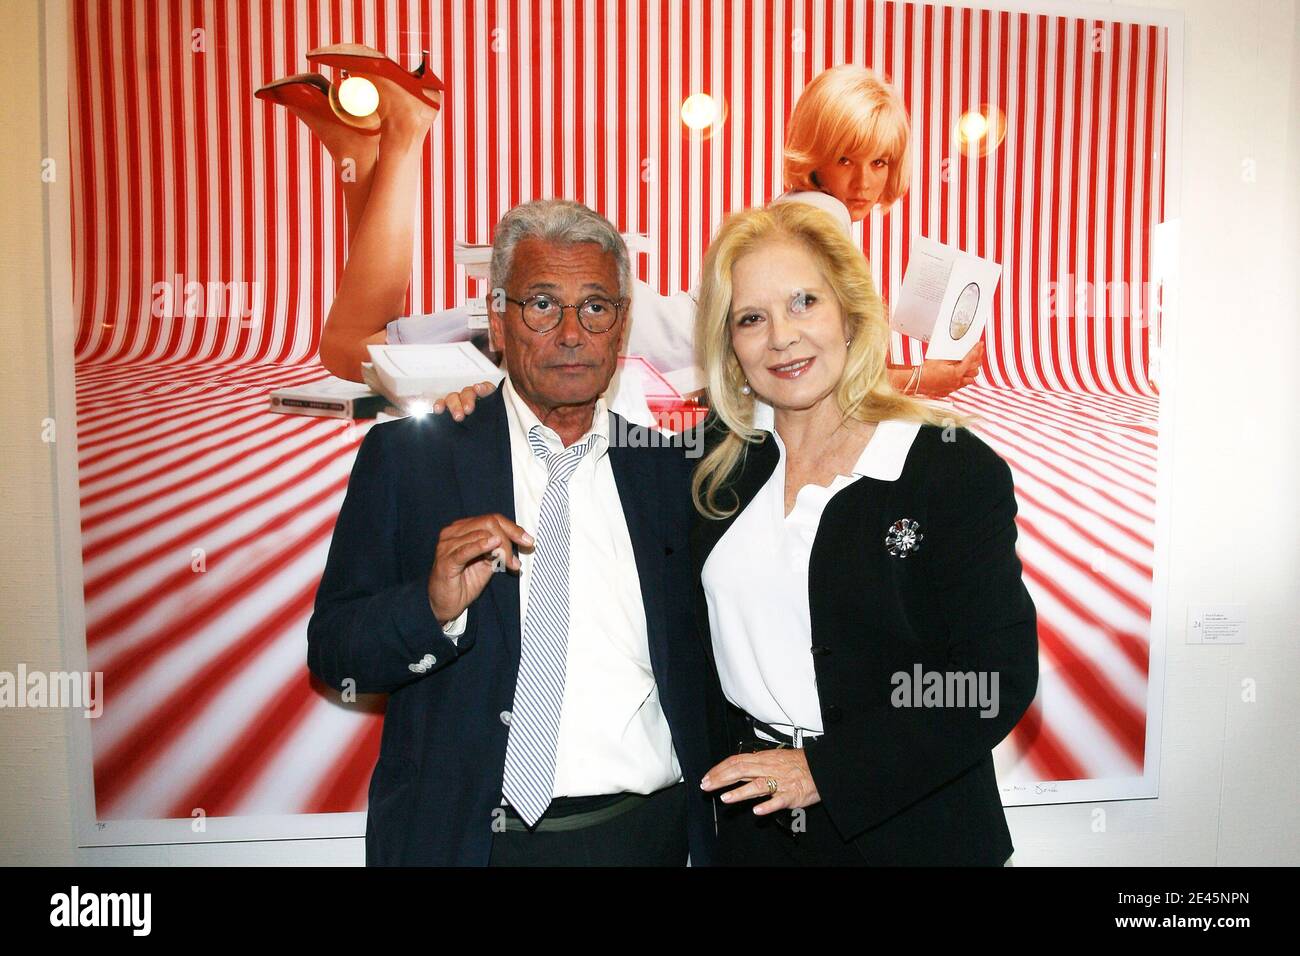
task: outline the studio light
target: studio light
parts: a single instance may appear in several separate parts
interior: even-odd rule
[[[991,153],[1003,142],[1006,130],[1006,116],[997,106],[990,104],[981,104],[978,109],[965,111],[957,120],[955,134],[958,146],[962,151],[970,155],[982,157]]]
[[[718,121],[720,117],[720,109],[713,97],[705,93],[695,93],[688,97],[682,104],[680,113],[683,123],[691,129],[700,130],[708,128]]]
[[[363,77],[349,76],[341,82],[338,88],[338,101],[342,108],[351,115],[359,117],[369,116],[377,109],[379,98],[378,90],[372,82]]]

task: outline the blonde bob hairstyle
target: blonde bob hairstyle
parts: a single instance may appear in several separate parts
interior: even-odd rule
[[[696,322],[696,348],[705,376],[711,413],[717,418],[709,427],[720,429],[723,437],[702,457],[693,474],[692,495],[696,509],[706,518],[721,519],[735,513],[738,502],[726,508],[719,505],[718,498],[751,444],[761,441],[765,432],[752,426],[756,396],[740,391],[747,380],[732,345],[733,266],[739,258],[768,244],[794,241],[807,249],[839,304],[850,342],[844,368],[834,394],[843,418],[873,423],[892,418],[943,424],[962,424],[961,415],[939,410],[898,392],[889,381],[887,364],[890,336],[884,306],[875,288],[866,258],[828,212],[807,204],[793,201],[738,212],[727,219],[709,246],[702,267]]]
[[[784,147],[783,176],[787,190],[822,190],[813,178],[815,168],[837,160],[842,156],[866,153],[872,158],[883,157],[890,163],[888,177],[877,204],[888,210],[907,190],[910,183],[910,134],[908,114],[896,90],[871,69],[846,63],[821,72],[801,93],[787,125]]]

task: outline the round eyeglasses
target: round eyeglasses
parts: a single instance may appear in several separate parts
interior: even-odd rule
[[[615,323],[627,300],[612,300],[604,296],[594,295],[575,305],[561,304],[555,296],[542,293],[533,295],[521,301],[504,295],[505,300],[520,307],[522,318],[526,326],[534,332],[543,333],[551,331],[560,324],[564,310],[572,308],[576,310],[580,324],[591,333],[600,334],[608,331]]]

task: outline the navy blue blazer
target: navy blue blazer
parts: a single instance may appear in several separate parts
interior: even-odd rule
[[[426,590],[440,529],[461,518],[495,512],[515,518],[509,428],[500,390],[479,401],[475,413],[458,422],[443,414],[374,425],[359,448],[307,629],[309,670],[332,688],[389,694],[379,758],[370,781],[366,839],[367,865],[487,865],[495,811],[499,809],[508,731],[503,715],[511,709],[520,657],[519,580],[513,573],[497,574],[468,610],[466,629],[455,644],[444,635],[430,605]],[[712,801],[697,785],[710,766],[706,681],[711,670],[694,625],[688,536],[692,513],[689,491],[690,464],[678,447],[654,447],[632,439],[622,444],[612,441],[608,452],[633,547],[647,622],[650,657],[660,699],[687,784],[689,846],[693,865],[710,864],[716,833]],[[638,431],[611,412],[611,437]],[[411,669],[429,654],[434,660],[422,673]],[[581,592],[573,595],[574,609],[581,609]]]
[[[810,771],[832,823],[871,865],[1002,865],[1013,850],[990,752],[1014,727],[1034,699],[1038,678],[1036,614],[1015,548],[1017,511],[1009,467],[989,446],[967,429],[922,425],[897,481],[861,477],[831,498],[822,515],[810,555],[808,587],[812,633],[807,652],[812,655],[824,729],[823,737],[806,751]],[[740,507],[726,520],[698,520],[691,534],[696,580],[714,547],[776,469],[780,452],[768,435],[748,449],[718,502]],[[913,675],[920,673],[997,673],[997,716],[982,716],[976,707],[895,706],[917,698],[899,694],[895,674]],[[916,522],[923,539],[914,551],[892,554],[887,540],[892,525],[901,518]],[[713,742],[715,757],[730,755],[744,729],[725,713],[722,732]],[[698,629],[709,635],[707,602],[701,586],[696,595]],[[722,435],[715,417],[705,427],[709,447]]]

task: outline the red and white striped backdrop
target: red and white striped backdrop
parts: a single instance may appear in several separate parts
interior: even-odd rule
[[[848,61],[872,66],[896,80],[912,114],[916,160],[912,191],[895,210],[860,227],[860,241],[887,293],[898,290],[911,234],[919,232],[1001,261],[1005,267],[980,385],[962,391],[959,407],[982,415],[981,431],[1014,468],[1027,581],[1040,608],[1044,687],[1036,711],[998,751],[1004,781],[1130,777],[1143,773],[1154,516],[1155,395],[1150,380],[1152,331],[1139,315],[1111,314],[1105,296],[1085,316],[1057,314],[1049,305],[1054,281],[1145,289],[1163,189],[1164,29],[1062,17],[880,2],[572,0],[303,0],[255,3],[105,0],[72,5],[73,268],[87,638],[93,667],[105,670],[109,707],[94,727],[96,799],[100,818],[316,812],[361,808],[378,744],[379,711],[339,707],[312,687],[305,670],[304,627],[356,445],[366,426],[266,414],[267,389],[316,377],[318,336],[345,255],[342,201],[328,156],[287,112],[252,99],[256,85],[307,68],[304,52],[325,43],[355,39],[414,63],[424,48],[449,91],[426,152],[410,309],[448,308],[466,288],[450,260],[453,240],[489,241],[492,223],[512,204],[542,195],[573,196],[659,243],[641,275],[663,292],[690,287],[706,244],[726,213],[779,194],[781,129],[801,88],[824,67]],[[248,319],[153,317],[154,282],[256,283],[263,306]],[[997,103],[1009,118],[1005,144],[984,160],[957,154],[952,125],[962,110]],[[685,134],[675,106],[696,90],[725,98],[730,119],[710,140]],[[914,342],[896,341],[897,359],[919,359]]]
[[[1111,316],[1107,299],[1093,321],[1049,314],[1052,281],[1144,289],[1162,190],[1164,36],[1156,27],[902,3],[763,0],[488,2],[484,0],[301,0],[291,3],[194,2],[74,4],[72,145],[77,185],[74,207],[77,362],[300,362],[312,359],[344,255],[342,203],[328,156],[288,112],[252,99],[251,90],[269,79],[308,68],[304,53],[318,45],[349,38],[374,45],[413,65],[425,48],[451,92],[427,147],[411,299],[413,312],[451,307],[464,283],[451,261],[454,240],[490,241],[492,224],[514,203],[547,194],[582,199],[626,230],[649,232],[660,251],[642,266],[644,278],[665,292],[689,288],[709,238],[728,211],[764,202],[780,192],[781,130],[801,87],[822,69],[845,61],[871,65],[896,80],[913,118],[917,160],[913,189],[894,212],[867,224],[862,243],[890,296],[900,284],[910,235],[919,232],[999,260],[1006,270],[988,343],[987,379],[993,384],[1148,395],[1149,339],[1140,315]],[[179,275],[189,280],[258,283],[265,307],[248,320],[151,318],[151,285]],[[984,102],[1001,104],[1010,120],[1005,144],[985,159],[959,156],[952,141],[955,118]],[[697,90],[726,100],[731,118],[713,138],[689,136],[674,114],[678,103]],[[909,341],[898,356],[916,357]]]

